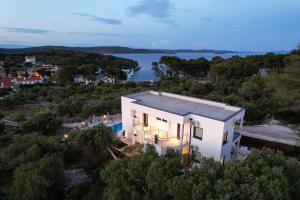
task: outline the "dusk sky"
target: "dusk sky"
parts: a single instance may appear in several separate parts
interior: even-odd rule
[[[126,46],[138,48],[162,48],[177,49],[181,48],[198,49],[238,50],[261,51],[290,50],[296,47],[300,42],[300,0],[109,0],[46,0],[0,0],[0,44],[15,44],[32,46],[45,45],[90,46]]]

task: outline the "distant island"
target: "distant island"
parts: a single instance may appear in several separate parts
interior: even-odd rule
[[[217,50],[203,49],[199,50],[187,49],[178,49],[174,50],[166,49],[147,49],[133,48],[117,46],[113,46],[93,47],[77,47],[55,46],[46,46],[30,47],[10,48],[14,46],[9,45],[11,46],[0,45],[0,47],[5,47],[7,48],[0,48],[0,53],[3,54],[13,54],[18,53],[20,54],[34,52],[42,52],[52,50],[67,50],[80,51],[89,53],[108,54],[161,54],[165,54],[188,53],[212,53],[216,54],[237,53],[242,53],[237,51],[223,50]]]

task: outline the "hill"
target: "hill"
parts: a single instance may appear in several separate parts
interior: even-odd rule
[[[17,48],[0,48],[0,53],[5,54],[24,54],[32,52],[42,52],[52,50],[65,50],[80,51],[89,53],[108,54],[141,54],[150,53],[148,54],[155,53],[167,54],[186,53],[213,53],[217,54],[234,53],[239,53],[235,51],[221,50],[213,50],[205,49],[201,50],[185,49],[170,50],[166,49],[138,49],[126,47],[116,46],[91,47],[77,47],[55,46],[39,46],[39,47]]]

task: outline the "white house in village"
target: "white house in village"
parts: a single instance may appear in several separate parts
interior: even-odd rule
[[[25,63],[32,63],[34,66],[36,64],[36,60],[35,56],[25,56]]]
[[[126,96],[122,96],[121,100],[122,106],[122,121],[124,132],[123,139],[130,143],[138,142],[144,144],[153,144],[159,154],[164,154],[169,147],[179,152],[186,153],[193,153],[198,159],[202,156],[207,157],[211,157],[218,161],[224,162],[230,160],[239,148],[241,135],[239,131],[242,127],[245,109],[221,103],[168,93],[151,91],[145,91],[132,94]]]

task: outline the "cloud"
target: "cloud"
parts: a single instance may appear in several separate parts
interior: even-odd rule
[[[121,34],[111,33],[95,32],[78,32],[74,31],[76,32],[68,32],[69,34],[80,35],[86,35],[97,36],[114,37],[141,37],[145,38],[149,37],[149,35],[143,34]]]
[[[106,24],[113,25],[117,25],[122,23],[122,21],[117,19],[107,18],[99,17],[91,14],[83,13],[72,12],[71,14],[76,16],[80,16],[86,18],[86,19],[91,21],[100,22]]]
[[[128,11],[130,16],[137,16],[143,14],[145,14],[154,18],[157,18],[166,20],[170,20],[170,14],[173,8],[172,3],[171,5],[170,0],[141,0],[135,5],[131,5],[133,6],[128,7]]]
[[[68,32],[69,34],[80,35],[91,35],[100,36],[115,37],[120,37],[124,35],[120,34],[106,33],[96,32]]]
[[[0,29],[10,32],[26,33],[31,34],[48,34],[48,33],[52,32],[52,31],[41,29],[28,28],[12,27],[0,27]]]

